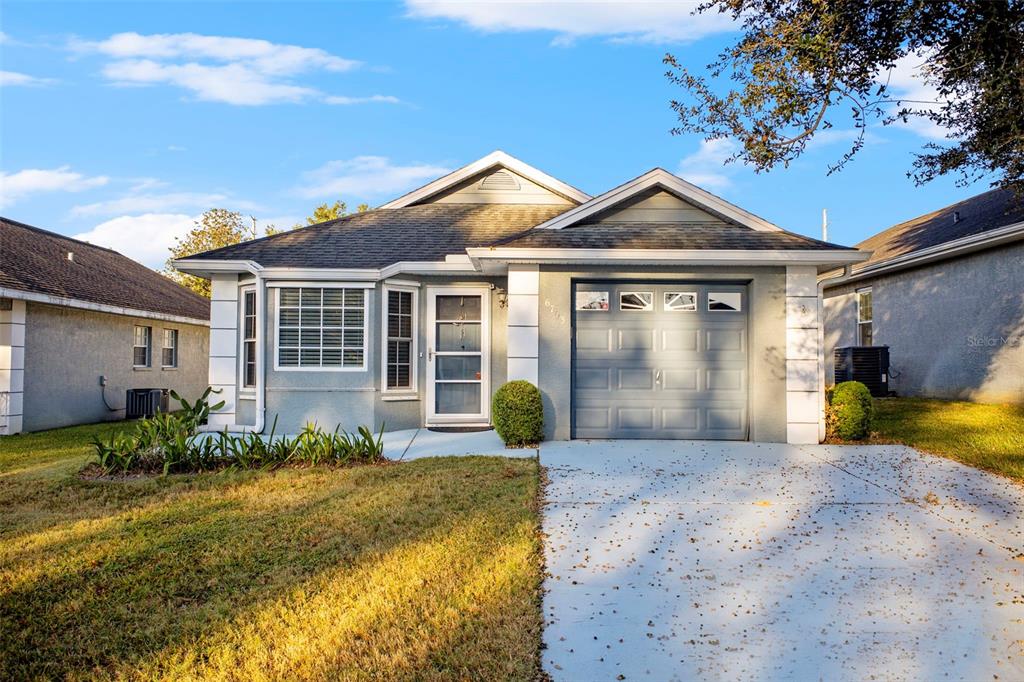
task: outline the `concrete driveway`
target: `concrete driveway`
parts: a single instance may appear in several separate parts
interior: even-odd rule
[[[1024,680],[1024,488],[983,472],[897,446],[842,447],[736,443],[633,441],[544,443],[540,456],[550,475],[543,521],[546,544],[544,668],[555,680],[823,679]]]

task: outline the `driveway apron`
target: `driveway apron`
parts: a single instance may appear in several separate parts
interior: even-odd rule
[[[573,441],[544,444],[540,454],[549,476],[543,520],[546,542],[544,669],[556,680],[824,679],[963,680],[1024,680],[1024,488],[995,476],[900,446],[849,447],[688,441]]]

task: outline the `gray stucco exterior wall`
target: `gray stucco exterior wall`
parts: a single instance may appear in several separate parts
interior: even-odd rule
[[[554,266],[543,266],[539,278],[539,385],[543,398],[545,413],[545,437],[550,440],[568,440],[570,435],[572,388],[571,373],[572,350],[571,331],[573,305],[571,299],[572,281],[583,279],[686,281],[748,283],[749,303],[750,440],[766,442],[785,442],[787,437],[786,375],[785,352],[786,347],[785,268],[771,267],[755,268],[691,267],[686,269],[654,268],[628,270],[596,267],[583,270]]]
[[[170,388],[189,399],[197,398],[207,386],[209,329],[203,326],[124,316],[29,302],[26,308],[25,335],[24,408],[23,430],[32,431],[124,418],[125,391],[130,388]],[[152,366],[146,369],[133,369],[133,337],[135,325],[151,327],[153,343]],[[178,369],[162,369],[159,361],[164,328],[178,329]],[[100,375],[107,376],[106,397],[111,407],[121,408],[111,412],[104,403],[99,379]]]
[[[280,371],[273,369],[276,352],[275,325],[278,308],[278,288],[267,288],[265,327],[266,424],[264,432],[268,433],[276,420],[276,433],[297,433],[307,422],[314,422],[323,428],[332,430],[337,426],[350,432],[363,424],[377,430],[383,424],[388,431],[422,427],[426,416],[427,364],[425,360],[428,344],[426,325],[429,287],[434,286],[494,286],[490,298],[490,397],[504,383],[507,372],[506,331],[507,312],[496,289],[505,287],[505,278],[452,278],[401,276],[402,286],[412,285],[417,291],[417,391],[412,395],[403,395],[400,400],[382,392],[382,351],[383,283],[378,283],[369,290],[368,358],[366,370],[354,371]],[[255,395],[240,393],[236,416],[238,424],[255,424]],[[239,295],[239,307],[244,299]]]
[[[980,402],[1024,402],[1024,242],[827,289],[824,296],[825,320],[826,380],[834,378],[833,349],[856,343],[856,288],[872,287],[874,345],[889,345],[892,375],[889,386],[900,395],[972,400]]]

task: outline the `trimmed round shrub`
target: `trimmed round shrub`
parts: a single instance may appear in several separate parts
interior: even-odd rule
[[[869,389],[862,382],[848,381],[837,385],[830,391],[827,423],[831,436],[843,440],[862,440],[870,435],[874,408]]]
[[[492,417],[495,429],[507,446],[516,447],[535,445],[543,439],[543,408],[540,390],[530,382],[523,380],[515,380],[507,383],[500,387],[494,396],[492,404]]]

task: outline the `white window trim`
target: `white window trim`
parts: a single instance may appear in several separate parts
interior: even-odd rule
[[[164,333],[162,341],[161,352],[161,369],[177,369],[179,366],[180,331],[176,328],[165,327],[163,329]],[[166,332],[169,331],[173,332],[174,344],[174,361],[172,365],[164,364],[163,359],[163,351],[171,347],[166,346]]]
[[[237,383],[239,396],[254,397],[256,392],[256,386],[245,386],[245,295],[251,291],[256,299],[256,289],[254,285],[248,284],[239,287],[238,298],[239,303],[238,339],[238,376]],[[259,316],[258,311],[254,310],[257,326],[256,331],[256,358],[257,368],[260,362],[258,337],[261,331],[258,327]],[[254,307],[257,301],[254,300]]]
[[[855,290],[856,309],[855,329],[857,346],[862,346],[862,336],[861,331],[863,325],[870,325],[872,333],[872,345],[874,341],[873,328],[873,291],[871,286],[859,288]],[[870,319],[864,320],[861,319],[861,294],[870,294],[872,298],[872,315]]]
[[[373,287],[364,282],[359,282],[350,284],[337,282],[304,282],[300,283],[276,282],[267,286],[279,289],[275,299],[274,322],[274,372],[364,372],[368,371],[370,319],[370,311],[369,304]],[[280,366],[280,350],[279,343],[280,335],[281,299],[280,288],[352,289],[358,289],[363,291],[363,354],[361,366],[338,367]]]
[[[662,296],[662,312],[698,312],[699,308],[699,296],[698,292],[692,291],[685,291],[665,290]],[[692,296],[694,301],[693,309],[681,308],[670,308],[666,297],[671,295],[674,296]]]
[[[743,292],[727,290],[711,290],[709,289],[707,294],[706,311],[710,313],[743,313],[746,306],[744,299]],[[737,294],[739,297],[739,308],[732,309],[728,310],[724,309],[712,309],[711,297],[712,293],[719,296],[723,294]]]
[[[656,292],[652,290],[650,291],[630,290],[628,291],[620,291],[618,294],[618,307],[620,312],[628,313],[637,312],[653,312],[655,309],[655,304]],[[622,297],[630,295],[641,297],[646,296],[650,298],[650,302],[646,307],[640,308],[622,308]]]
[[[419,368],[418,343],[419,331],[418,320],[419,302],[418,297],[419,291],[417,286],[413,285],[385,284],[382,288],[381,352],[381,393],[390,397],[403,396],[415,396],[418,392],[418,378]],[[410,293],[412,297],[411,302],[412,308],[411,329],[412,335],[410,351],[410,387],[404,388],[389,388],[387,384],[388,352],[388,315],[389,291],[394,291]]]
[[[133,325],[132,364],[133,369],[150,369],[152,365],[153,337],[152,326],[146,325]],[[147,362],[144,364],[136,364],[134,357],[134,349],[142,347],[135,344],[135,330],[139,328],[143,328],[148,330],[147,337],[147,354],[146,352]]]

